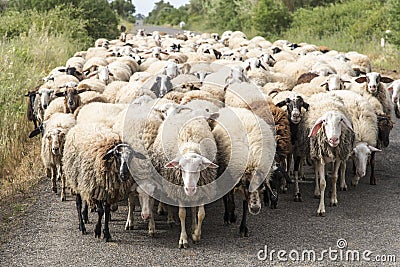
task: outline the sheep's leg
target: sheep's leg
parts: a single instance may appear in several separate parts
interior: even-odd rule
[[[149,196],[150,199],[149,200],[150,203],[149,204],[150,216],[148,226],[148,233],[150,237],[154,237],[156,232],[155,228],[154,213],[153,215],[154,200],[153,198]]]
[[[107,242],[111,241],[111,235],[109,231],[109,224],[111,216],[111,213],[110,204],[107,204],[107,202],[104,206],[105,218],[105,222],[103,232],[103,239]]]
[[[66,183],[65,180],[65,176],[63,174],[62,170],[62,166],[59,166],[59,175],[61,179],[61,193],[60,198],[61,196],[61,201],[65,201],[66,199],[65,186],[66,188],[65,183]]]
[[[331,206],[337,206],[338,202],[337,197],[337,182],[339,170],[339,169],[342,164],[342,171],[346,169],[346,161],[336,160],[334,166],[333,173],[331,178],[332,184],[332,191],[330,203]]]
[[[164,205],[161,201],[160,203],[159,201],[157,209],[157,214],[160,215],[165,215],[166,210],[165,207],[165,203]]]
[[[354,176],[351,182],[352,186],[357,186],[359,182],[360,178],[356,171],[356,167],[353,159],[353,172]]]
[[[289,154],[288,156],[287,154],[287,161],[286,170],[290,177],[291,176],[294,174],[291,172],[292,154]]]
[[[167,219],[167,223],[170,227],[174,227],[172,226],[175,225],[176,221],[175,223],[174,212],[174,207],[170,205],[167,205],[167,212],[168,210]]]
[[[82,216],[82,199],[80,195],[78,193],[76,196],[76,206],[78,214],[79,226],[79,230],[83,233],[81,234],[86,234],[86,231]]]
[[[104,214],[104,210],[103,205],[101,201],[98,201],[97,206],[98,219],[97,223],[95,227],[95,236],[96,238],[100,238],[101,234],[102,223],[102,219]]]
[[[340,185],[339,189],[342,191],[347,191],[346,176],[347,162],[345,161],[343,161],[343,164],[341,169],[340,170]],[[354,166],[354,160],[353,163],[353,171],[355,167]]]
[[[297,202],[302,202],[302,199],[301,194],[299,188],[299,167],[301,162],[301,158],[300,157],[296,157],[294,163],[294,172],[295,184],[295,188],[294,201]]]
[[[192,216],[191,227],[191,232],[193,236],[195,230],[197,226],[197,207],[191,207]]]
[[[83,219],[85,224],[89,223],[88,214],[88,208],[89,208],[87,203],[88,202],[84,201],[83,211],[82,215],[83,213]]]
[[[134,204],[135,195],[132,191],[128,196],[128,214],[126,224],[125,226],[125,230],[133,230],[134,228],[134,218],[135,202]]]
[[[243,204],[242,202],[243,207],[242,220],[240,226],[240,236],[243,237],[248,237],[247,217],[248,213],[248,204],[247,200],[243,200]]]
[[[186,229],[185,221],[186,217],[186,208],[184,207],[179,207],[179,215],[181,226],[181,231],[179,243],[179,248],[187,248],[188,246],[187,236]]]
[[[234,195],[234,190],[232,190],[223,196],[224,208],[225,209],[224,216],[224,224],[228,225],[229,224],[236,222],[237,217],[236,216],[234,212],[235,208]]]
[[[319,182],[320,194],[320,200],[319,207],[317,211],[317,215],[320,216],[325,216],[324,194],[325,192],[326,185],[325,174],[325,167],[324,163],[316,161],[316,172],[319,176],[320,178]]]
[[[202,223],[205,217],[205,209],[203,204],[201,207],[200,205],[198,209],[197,220],[197,224],[193,234],[192,235],[192,239],[195,243],[196,242],[200,241],[201,237]],[[192,218],[193,221],[196,217],[196,216]]]
[[[398,102],[395,102],[394,104],[394,108],[395,114],[397,118],[400,118],[400,112]]]
[[[314,162],[314,168],[315,180],[314,197],[314,198],[319,199],[321,195],[320,194],[320,188],[319,179],[318,164],[315,160]]]
[[[376,185],[375,168],[375,156],[376,152],[371,152],[370,165],[371,167],[370,182],[371,185]]]
[[[49,167],[51,168],[46,168],[46,176],[51,179],[52,185],[52,191],[55,193],[57,193],[56,179],[57,171],[55,166],[53,165],[51,166]]]

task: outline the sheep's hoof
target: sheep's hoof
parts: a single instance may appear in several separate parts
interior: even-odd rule
[[[167,222],[167,225],[170,227],[168,228],[173,228],[175,224],[175,221],[171,221]]]
[[[271,203],[270,206],[271,209],[277,209],[277,203]]]
[[[52,187],[52,191],[55,193],[57,193],[57,187]]]
[[[248,234],[248,228],[246,227],[240,227],[240,237],[246,237],[250,236]]]
[[[111,236],[108,230],[104,229],[103,232],[103,239],[107,242],[111,241]]]
[[[166,215],[166,212],[162,209],[158,209],[157,212],[157,214],[161,216]]]
[[[377,185],[376,180],[371,180],[370,183],[370,185],[376,185],[376,183]]]
[[[320,217],[325,217],[325,212],[317,212],[317,216]]]
[[[282,189],[281,187],[281,193],[285,194],[286,192],[287,194],[288,188],[287,187],[283,187]]]
[[[296,195],[295,193],[294,200],[296,202],[302,202],[302,198],[301,193],[297,193]]]
[[[196,235],[197,234],[192,234],[192,239],[194,243],[198,243],[200,241],[201,237],[201,235],[200,234]]]
[[[125,230],[128,230],[126,231],[130,230],[134,230],[134,226],[132,225],[127,225],[125,226]]]
[[[101,225],[99,225],[97,224],[94,231],[95,235],[95,238],[100,238],[101,236]]]
[[[62,202],[66,201],[66,199],[65,195],[61,195],[61,200]]]
[[[84,225],[80,225],[79,228],[79,229],[82,233],[82,235],[86,235],[87,234],[86,229]]]
[[[342,191],[347,191],[347,185],[343,186],[345,187],[339,187],[339,190]]]
[[[314,195],[314,199],[320,199],[320,195]]]
[[[154,238],[156,235],[154,231],[149,231],[148,236],[152,238]]]
[[[331,202],[330,205],[332,207],[336,207],[338,205],[337,202]]]
[[[179,245],[179,249],[185,248],[184,249],[188,248],[188,243],[184,241],[180,241]]]

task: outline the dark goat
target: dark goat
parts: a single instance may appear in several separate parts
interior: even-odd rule
[[[39,89],[41,85],[37,85],[32,91],[28,91],[28,93],[24,95],[27,97],[29,97],[27,104],[27,113],[26,113],[28,121],[32,121],[34,125],[34,128],[37,128],[38,126],[37,122],[37,118],[35,114],[34,108],[34,104],[38,89]]]
[[[294,165],[295,187],[295,195],[294,197],[295,201],[302,201],[301,195],[299,191],[298,183],[298,179],[301,160],[303,156],[298,143],[299,137],[299,124],[302,118],[301,108],[303,108],[308,112],[309,104],[305,102],[301,96],[298,95],[292,98],[288,98],[276,104],[277,107],[282,107],[286,105],[289,119],[291,138],[292,147],[293,149],[292,154],[287,157],[287,170],[288,174],[291,163],[292,155],[294,159]],[[285,188],[282,189],[285,191]]]
[[[221,59],[222,55],[222,53],[215,49],[207,49],[203,51],[205,52],[203,53],[209,54],[211,54],[215,55],[216,59]]]

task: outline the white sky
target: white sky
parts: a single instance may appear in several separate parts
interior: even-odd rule
[[[161,1],[159,0],[133,0],[133,6],[134,4],[136,10],[136,14],[140,13],[146,16],[148,15],[148,13],[152,11],[155,5],[155,3]],[[164,4],[168,2],[176,8],[178,8],[183,5],[187,4],[191,1],[189,0],[164,0]]]

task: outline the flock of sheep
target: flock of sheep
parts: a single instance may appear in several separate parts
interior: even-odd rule
[[[177,205],[181,228],[179,248],[189,247],[185,221],[187,206],[192,208],[191,237],[194,243],[200,240],[205,210],[204,205],[222,198],[225,206],[224,222],[228,224],[236,221],[234,194],[238,190],[244,199],[240,231],[241,236],[248,236],[247,213],[259,214],[262,203],[276,209],[279,193],[286,192],[289,184],[294,183],[294,201],[303,201],[298,180],[304,179],[303,165],[313,165],[315,173],[315,197],[321,198],[317,214],[324,217],[326,177],[331,177],[332,191],[329,202],[334,207],[338,203],[336,186],[338,178],[340,190],[346,190],[346,163],[352,160],[354,167],[354,177],[350,183],[355,186],[370,164],[370,184],[377,184],[374,172],[375,154],[389,144],[389,133],[393,126],[391,116],[392,110],[399,117],[400,82],[373,72],[368,56],[354,52],[343,53],[324,47],[303,43],[295,44],[282,39],[272,43],[259,36],[249,40],[244,33],[227,31],[222,34],[194,34],[188,31],[173,37],[161,32],[146,33],[140,29],[136,34],[122,32],[120,37],[114,40],[98,39],[94,46],[85,51],[79,51],[63,65],[52,70],[41,85],[28,92],[28,119],[34,122],[35,129],[29,136],[42,135],[41,154],[47,177],[51,178],[53,191],[57,193],[57,180],[61,180],[61,201],[66,199],[66,187],[76,198],[80,231],[85,234],[89,208],[98,212],[98,220],[94,230],[96,238],[102,234],[107,241],[112,238],[109,231],[110,211],[117,209],[119,201],[128,199],[129,210],[125,229],[133,229],[135,204],[135,198],[139,199],[142,219],[149,221],[149,235],[153,236],[156,230],[153,216],[154,199],[158,200],[158,213],[168,211],[167,222],[173,224]]]

